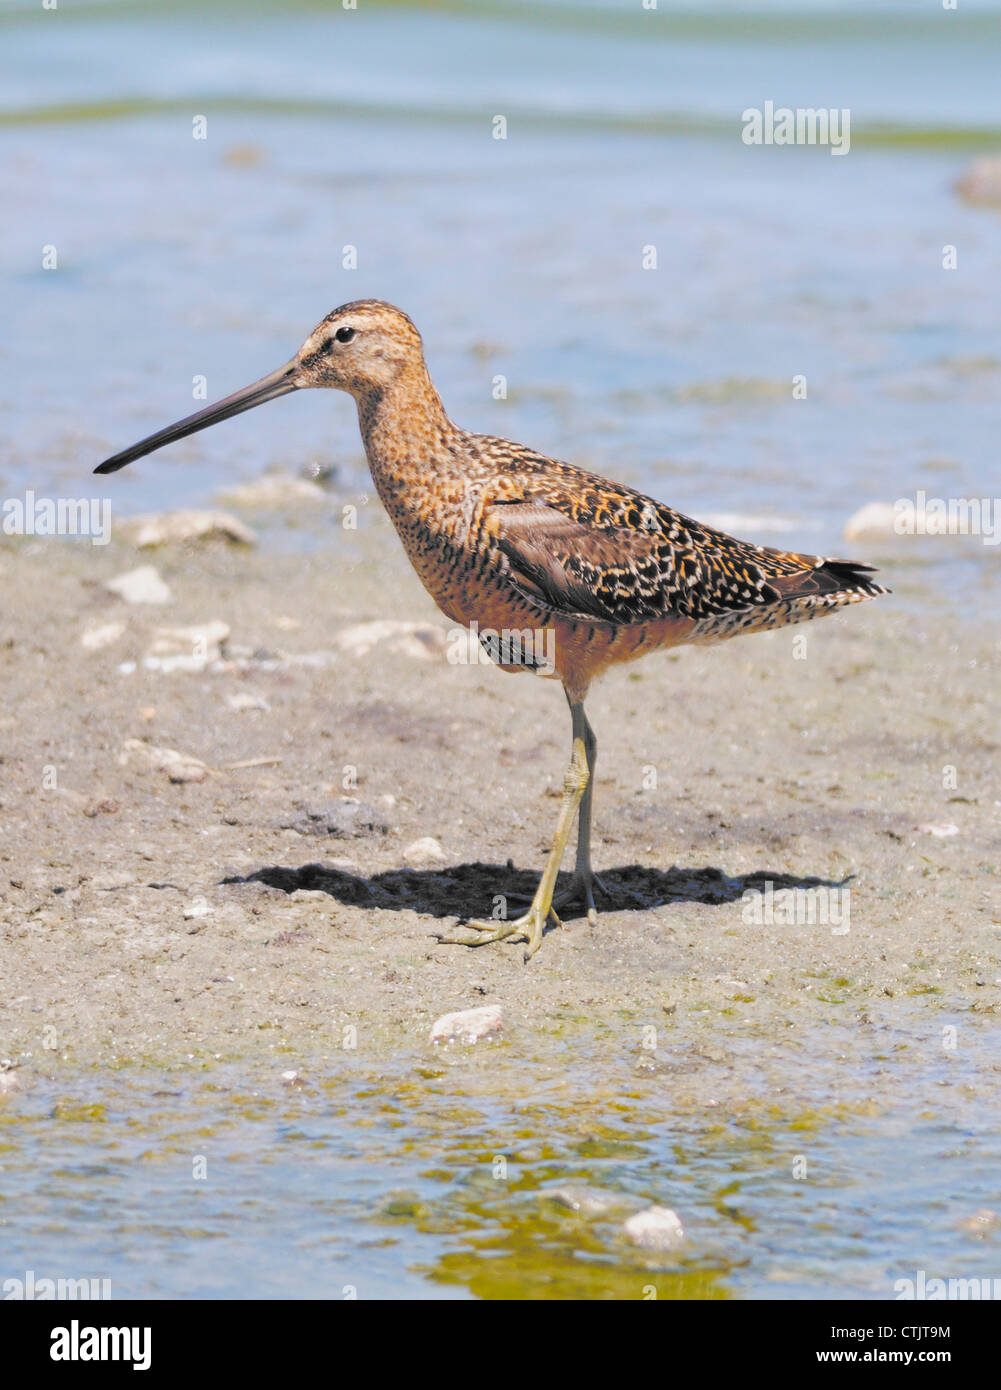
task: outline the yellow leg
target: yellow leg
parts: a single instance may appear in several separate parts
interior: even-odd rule
[[[479,933],[474,939],[439,936],[439,941],[472,946],[480,946],[511,937],[522,937],[527,943],[526,960],[535,954],[541,944],[544,927],[550,916],[560,925],[552,904],[554,891],[562,860],[577,812],[589,781],[587,743],[593,736],[585,718],[582,704],[572,702],[573,740],[571,760],[564,779],[563,797],[554,840],[538,887],[527,912],[520,918],[502,922],[475,920],[464,923],[465,927]]]
[[[589,924],[593,926],[597,924],[597,911],[594,898],[595,887],[607,895],[607,891],[591,867],[590,851],[592,807],[597,746],[597,740],[581,707],[581,718],[588,777],[580,802],[579,814],[576,865],[571,883],[556,901],[556,906],[561,906],[565,903],[582,900],[586,908]]]

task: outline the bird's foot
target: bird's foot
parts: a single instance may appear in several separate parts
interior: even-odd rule
[[[598,915],[595,900],[595,890],[607,900],[612,898],[613,894],[596,874],[591,869],[576,869],[569,885],[554,900],[554,905],[562,907],[569,903],[582,902],[585,907],[588,923],[592,926],[597,925]]]
[[[478,947],[511,938],[521,939],[526,942],[525,960],[530,959],[540,947],[546,923],[550,918],[557,927],[563,925],[551,904],[545,911],[542,903],[533,898],[532,905],[524,915],[511,921],[474,919],[461,924],[460,930],[478,933],[473,938],[465,937],[437,935],[438,942],[444,944],[458,944],[473,947]]]
[[[624,895],[638,907],[649,907],[649,901],[641,892],[625,884],[617,883],[614,889],[610,888],[591,869],[576,869],[573,874],[570,883],[567,888],[554,898],[554,906],[563,907],[568,903],[582,902],[586,908],[588,921],[591,926],[596,925],[598,916],[595,901],[596,894],[600,894],[606,901],[606,907]]]

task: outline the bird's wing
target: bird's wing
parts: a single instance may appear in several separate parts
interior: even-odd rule
[[[809,596],[870,588],[883,592],[864,577],[871,567],[752,545],[702,524],[632,491],[586,473],[566,483],[552,476],[515,482],[508,474],[484,495],[483,525],[497,552],[504,578],[526,598],[562,616],[622,625],[674,618],[702,619]]]

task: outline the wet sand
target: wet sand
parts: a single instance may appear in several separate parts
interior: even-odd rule
[[[530,891],[553,829],[569,735],[565,705],[556,683],[448,662],[432,635],[384,640],[365,652],[338,649],[346,630],[385,618],[448,630],[409,570],[382,517],[354,532],[336,527],[307,555],[210,543],[137,553],[118,539],[106,548],[55,541],[8,542],[0,551],[6,697],[0,719],[4,828],[0,885],[2,1053],[29,1071],[68,1062],[175,1064],[188,1056],[263,1059],[275,1048],[312,1057],[338,1046],[349,1023],[388,1049],[413,1046],[444,1011],[497,1002],[530,1047],[546,1048],[547,1026],[570,1012],[585,1026],[629,1012],[710,1045],[720,1016],[766,1031],[789,1021],[839,1024],[877,1009],[886,1017],[916,998],[930,1011],[996,1011],[1001,994],[995,637],[945,618],[916,619],[891,597],[823,621],[710,649],[661,654],[609,677],[592,692],[588,710],[599,739],[594,859],[613,896],[596,928],[572,916],[528,965],[514,942],[472,950],[436,942],[462,914],[489,913],[498,895]],[[767,885],[850,889],[850,926],[751,921],[743,892]],[[200,672],[143,668],[156,628],[212,621],[229,625],[221,659]],[[131,607],[102,588],[104,579],[151,561],[174,593],[168,605]],[[172,782],[143,757],[141,744],[177,750],[206,764],[204,781]],[[310,817],[350,794],[363,802],[361,833],[338,838]],[[428,835],[441,843],[444,860],[411,869],[404,851]],[[124,624],[109,645],[87,650],[83,634]]]

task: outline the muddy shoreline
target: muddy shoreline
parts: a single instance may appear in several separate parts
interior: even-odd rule
[[[1,892],[4,1055],[38,1061],[42,1028],[56,1028],[59,1056],[85,1062],[114,1056],[165,1064],[191,1053],[255,1056],[276,1027],[291,1050],[321,1051],[349,1018],[409,1045],[439,1013],[491,999],[538,1026],[557,1009],[596,1014],[722,1007],[739,995],[741,1012],[830,1011],[926,994],[948,1008],[994,1010],[999,997],[997,744],[991,704],[996,688],[997,643],[944,617],[917,622],[887,600],[792,630],[655,657],[603,681],[588,702],[600,743],[594,857],[614,896],[595,930],[573,918],[526,968],[515,943],[472,951],[436,943],[436,931],[510,893],[530,891],[551,833],[569,733],[556,684],[445,660],[445,625],[415,581],[383,520],[304,555],[212,542],[137,552],[117,539],[107,548],[36,539],[0,549],[5,598],[4,825]],[[850,888],[850,927],[746,921],[745,888]],[[146,668],[159,631],[215,623],[229,633],[203,670]],[[102,586],[139,563],[153,563],[173,596],[167,604],[129,605]],[[147,748],[175,750],[205,765],[203,781],[175,781],[143,755]],[[374,829],[308,821],[349,796],[376,812]],[[425,864],[408,847],[430,836],[442,849]],[[806,635],[806,660],[794,656],[794,636]]]

